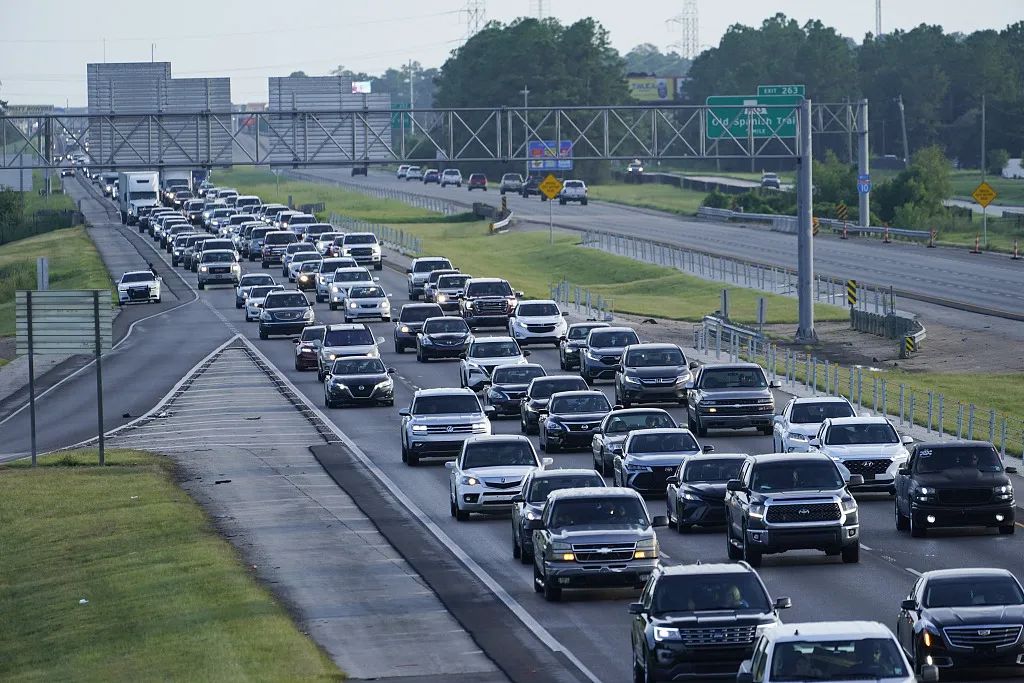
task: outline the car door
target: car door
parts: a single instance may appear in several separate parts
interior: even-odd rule
[[[785,441],[785,437],[788,431],[792,408],[795,402],[795,398],[789,401],[781,413],[776,419],[774,425],[773,446],[778,443],[778,451],[785,452],[786,446]]]
[[[634,657],[634,662],[645,668],[647,654],[646,647],[647,640],[646,631],[650,616],[654,587],[654,581],[648,580],[643,589],[639,601],[644,608],[641,613],[632,616],[632,650]]]
[[[911,478],[911,474],[900,474],[898,470],[894,477],[895,499],[895,504],[899,511],[909,513],[909,503],[904,506],[904,500],[908,498],[909,485]],[[907,472],[913,472],[917,457],[917,448],[913,447],[910,451],[908,459],[905,465]]]
[[[916,610],[907,610],[901,609],[897,618],[896,633],[897,639],[904,651],[912,658],[914,642],[913,643],[914,625],[917,620],[918,614]],[[919,600],[924,580],[919,578],[907,598],[912,599]]]
[[[744,501],[740,494],[744,493],[740,491],[727,491],[726,502],[727,523],[730,527],[733,536],[738,535],[742,540],[742,520],[744,513]],[[749,474],[751,467],[751,462],[744,462],[737,477],[745,486],[749,486]]]
[[[603,467],[606,463],[604,451],[604,433],[608,423],[609,417],[605,416],[602,420],[599,428],[592,438],[592,450],[595,461],[601,463]]]
[[[688,420],[691,413],[695,421],[697,411],[696,403],[699,392],[696,388],[700,386],[703,369],[703,366],[698,368],[694,375],[692,382],[692,388],[687,390],[687,406]]]

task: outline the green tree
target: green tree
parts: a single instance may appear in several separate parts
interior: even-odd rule
[[[633,48],[623,56],[627,73],[646,74],[665,77],[686,75],[689,70],[691,64],[690,60],[673,51],[665,53],[661,52],[658,47],[650,43],[643,43]]]
[[[990,150],[987,154],[987,172],[992,175],[999,176],[1008,163],[1010,156],[1008,151],[1002,148]]]
[[[288,75],[290,76],[288,77],[307,77],[307,75],[304,71],[298,70],[300,71],[294,71]]]
[[[914,154],[909,168],[899,173],[896,177],[877,186],[872,195],[874,210],[882,220],[891,222],[898,221],[902,227],[927,228],[927,222],[943,214],[944,210],[942,201],[952,195],[951,165],[940,147],[933,145],[920,150]]]
[[[848,207],[856,206],[857,200],[856,182],[857,178],[857,172],[855,167],[840,160],[833,151],[828,150],[823,161],[815,161],[813,165],[813,172],[815,191],[815,200],[832,204],[846,203]]]

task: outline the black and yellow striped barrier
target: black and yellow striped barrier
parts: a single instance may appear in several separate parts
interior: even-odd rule
[[[849,306],[853,307],[857,304],[858,294],[858,289],[857,280],[846,280],[847,301]]]

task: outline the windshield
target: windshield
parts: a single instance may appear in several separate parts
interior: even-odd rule
[[[521,351],[515,342],[509,341],[489,342],[488,341],[473,343],[469,356],[476,358],[493,358],[498,357],[502,358],[515,357],[521,355]]]
[[[438,289],[460,289],[465,287],[466,283],[470,278],[470,276],[462,275],[447,276],[443,275],[438,279]]]
[[[234,262],[234,256],[232,253],[224,252],[204,252],[202,256],[202,263],[221,262]]]
[[[899,436],[889,423],[866,423],[864,424],[833,424],[828,429],[826,437],[826,444],[831,445],[895,444],[900,442]]]
[[[688,483],[723,483],[738,477],[739,469],[746,458],[710,458],[701,457],[692,459],[687,463],[681,480]]]
[[[141,282],[149,282],[154,280],[154,275],[151,273],[127,273],[122,276],[122,283]]]
[[[1003,470],[998,454],[991,446],[946,446],[937,448],[923,448],[917,451],[916,458],[915,473],[935,473],[957,468],[987,472],[999,472]]]
[[[468,333],[469,329],[467,324],[462,318],[443,318],[445,319],[430,320],[425,323],[423,329],[423,334],[454,333]]]
[[[331,330],[327,331],[325,339],[325,346],[373,345],[375,343],[371,332],[367,329],[363,328],[358,329],[336,330]]]
[[[752,609],[763,613],[772,610],[764,589],[753,573],[735,573],[723,575],[664,576],[658,581],[652,599],[651,610],[655,615],[668,613]]]
[[[319,236],[324,234],[330,232],[333,226],[329,225],[309,225],[306,231],[308,235]]]
[[[323,326],[310,326],[303,329],[300,339],[302,341],[322,341],[324,335],[325,329]]]
[[[834,490],[844,487],[844,481],[833,462],[810,462],[804,461],[796,464],[780,463],[760,464],[753,470],[752,489],[759,492],[767,492],[801,490]]]
[[[283,287],[279,285],[270,285],[268,286],[254,286],[249,291],[249,298],[262,298],[271,292],[281,290]]]
[[[400,317],[400,322],[422,322],[431,317],[443,315],[439,306],[419,306],[411,307],[407,306],[402,309]]]
[[[561,397],[552,400],[549,408],[551,414],[574,414],[597,413],[609,411],[611,407],[607,399],[604,395],[595,395],[584,395]]]
[[[385,294],[381,288],[376,286],[371,286],[367,287],[354,287],[349,290],[349,298],[381,298],[385,297]]]
[[[602,487],[606,485],[603,479],[597,473],[584,475],[577,475],[535,476],[532,481],[528,490],[525,495],[525,499],[529,502],[534,503],[544,502],[552,491],[570,488],[581,488]]]
[[[482,410],[476,396],[460,394],[447,396],[424,396],[416,399],[412,412],[416,415],[432,415],[445,414],[478,413]]]
[[[556,304],[520,304],[517,315],[522,316],[528,316],[543,317],[559,316],[560,312]]]
[[[386,369],[381,360],[377,359],[341,359],[334,362],[332,370],[332,374],[339,375],[362,375],[373,374],[377,375],[386,373]]]
[[[275,233],[270,233],[266,235],[266,243],[269,245],[275,245],[290,244],[295,242],[299,239],[296,234],[292,232],[282,233],[284,232],[277,232]]]
[[[634,350],[627,353],[625,361],[625,366],[636,367],[681,366],[686,363],[684,356],[679,349],[654,349]]]
[[[274,280],[272,276],[264,274],[252,274],[250,275],[244,275],[241,279],[240,286],[249,286],[274,284]]]
[[[228,217],[234,215],[234,211],[232,209],[224,208],[222,209],[217,209],[213,212],[212,217],[217,218]]]
[[[300,293],[288,293],[269,297],[264,305],[267,308],[309,307],[309,304],[304,295]]]
[[[320,266],[319,259],[309,259],[302,263],[299,268],[299,271],[305,273],[317,272]]]
[[[500,367],[496,368],[492,375],[492,384],[516,384],[523,385],[528,384],[532,379],[545,375],[544,367],[526,365],[528,366],[522,366]]]
[[[758,368],[730,368],[726,369],[717,369],[705,370],[701,376],[701,388],[710,389],[766,388],[768,384],[762,371]]]
[[[587,389],[586,385],[582,378],[562,378],[548,381],[540,381],[532,383],[530,397],[536,399],[548,399],[552,394],[560,392]]]
[[[673,428],[678,427],[670,416],[662,410],[648,412],[634,413],[627,413],[614,416],[609,421],[605,433],[625,433],[635,430],[658,428]]]
[[[511,296],[512,292],[510,285],[506,282],[502,281],[494,282],[471,283],[468,287],[466,293],[467,297],[496,296]]]
[[[600,525],[619,526],[627,524],[645,526],[649,525],[646,509],[641,501],[633,497],[617,496],[605,498],[587,498],[557,501],[551,515],[550,528],[554,529],[586,525]]]
[[[624,347],[633,344],[639,343],[639,339],[634,331],[592,332],[589,338],[590,345],[596,348],[611,347]]]
[[[855,413],[851,405],[844,401],[828,401],[815,403],[795,403],[791,411],[790,422],[797,424],[820,423],[829,418],[855,417]]]
[[[518,439],[514,441],[501,442],[489,441],[481,443],[467,445],[462,464],[463,469],[509,466],[537,466],[536,456],[529,442]]]
[[[458,274],[442,270],[436,270],[432,271],[428,277],[427,282],[432,284],[436,284],[441,277],[448,274]]]
[[[364,270],[360,271],[336,272],[334,278],[335,282],[363,282],[372,280],[372,276],[367,271]]]
[[[414,272],[422,273],[423,272],[431,272],[440,269],[453,269],[451,264],[446,258],[441,260],[421,261],[416,263],[413,268]]]
[[[629,451],[634,454],[653,453],[673,453],[687,451],[691,452],[701,450],[694,437],[690,433],[683,431],[674,431],[672,432],[661,432],[649,433],[639,432],[631,437]]]
[[[301,252],[293,255],[292,260],[293,263],[301,263],[309,261],[320,261],[322,258],[319,253],[313,252]]]
[[[372,235],[348,235],[344,237],[344,245],[357,244],[376,244],[377,241],[375,236],[371,234]]]
[[[903,678],[909,675],[903,659],[894,641],[890,638],[868,638],[866,639],[804,642],[777,642],[772,651],[770,679],[774,682],[797,682],[827,680],[875,680],[883,678]]]
[[[603,327],[603,325],[587,326],[577,325],[570,328],[568,332],[568,339],[575,340],[581,340],[586,339],[591,330]]]
[[[930,608],[995,606],[1024,604],[1024,596],[1018,583],[1010,577],[979,577],[975,576],[956,579],[929,579],[923,598],[924,606]]]

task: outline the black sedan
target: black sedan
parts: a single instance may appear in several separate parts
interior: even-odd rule
[[[580,354],[586,345],[587,336],[591,330],[600,327],[609,327],[608,323],[593,321],[570,324],[565,335],[560,341],[559,348],[559,363],[562,370],[578,369],[580,365]]]
[[[521,404],[531,380],[547,375],[543,366],[535,363],[527,363],[518,365],[498,366],[491,372],[490,385],[486,393],[486,397],[488,404],[494,407],[496,416],[519,416],[521,411]]]
[[[546,410],[541,411],[541,418],[539,426],[539,445],[541,450],[552,453],[562,450],[586,448],[591,442],[600,425],[601,421],[612,408],[603,392],[596,390],[580,391],[561,392],[552,395]]]
[[[918,672],[925,665],[935,665],[944,670],[983,667],[1012,667],[1018,672],[1016,680],[1024,675],[1024,636],[1021,631],[1024,620],[1024,590],[1018,580],[1008,570],[972,568],[930,571],[922,574],[907,599],[903,600],[897,620],[897,638]]]
[[[546,409],[551,396],[556,393],[568,391],[584,391],[589,388],[585,381],[577,375],[557,375],[540,377],[531,381],[527,388],[520,407],[520,429],[523,434],[534,434],[538,433],[541,411]]]
[[[748,456],[745,454],[702,454],[687,457],[682,461],[675,475],[668,478],[666,491],[668,523],[681,533],[685,533],[695,526],[723,525],[725,521],[725,508],[724,503],[727,481],[738,478],[739,468]]]
[[[394,343],[394,349],[396,353],[403,353],[405,349],[416,346],[416,337],[423,327],[425,321],[429,318],[444,316],[443,312],[438,304],[428,303],[414,303],[403,305],[395,324],[393,337]]]
[[[324,379],[325,408],[335,408],[345,404],[394,405],[394,383],[391,377],[395,370],[391,368],[386,368],[379,358],[356,356],[337,359]]]
[[[471,330],[463,318],[444,316],[431,318],[424,321],[423,327],[416,337],[417,360],[421,362],[441,358],[458,358],[465,354],[472,337]]]

